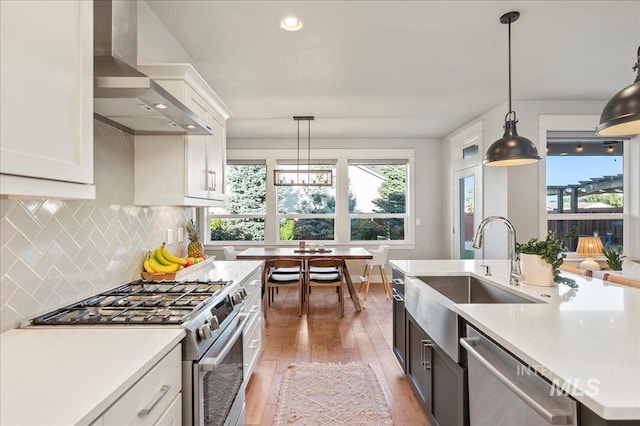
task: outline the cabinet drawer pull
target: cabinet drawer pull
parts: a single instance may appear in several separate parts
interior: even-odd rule
[[[249,346],[250,349],[254,349],[258,347],[260,343],[260,340],[258,339],[254,339]]]
[[[259,280],[255,279],[257,280],[252,280],[251,283],[252,286],[261,286],[261,280]]]
[[[171,385],[164,385],[160,388],[158,396],[152,402],[150,406],[151,407],[145,408],[143,409],[138,412],[138,416],[143,417],[149,414],[155,407],[160,401],[168,392],[171,388]]]
[[[255,313],[257,312],[259,308],[258,305],[253,305],[249,312],[250,313]]]

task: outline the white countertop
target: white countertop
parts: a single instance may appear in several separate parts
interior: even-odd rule
[[[0,335],[0,425],[62,425],[89,424],[114,402],[147,371],[184,338],[185,332],[177,326],[110,326],[34,326],[23,329],[6,331]],[[195,269],[191,274],[183,273],[179,279],[194,279],[243,281],[264,262],[258,261],[214,261]]]
[[[264,261],[257,261],[244,260],[240,261],[216,261],[212,263],[210,267],[201,268],[195,271],[191,274],[186,274],[181,275],[180,279],[192,279],[215,280],[231,280],[235,282],[241,281],[247,278],[248,275],[261,265]],[[186,272],[188,268],[182,271],[182,272]]]
[[[64,328],[58,327],[36,327],[28,329],[11,330],[0,334],[0,425],[70,425],[91,423],[184,337],[184,331],[178,328],[132,327],[121,328],[87,327]]]
[[[601,417],[607,419],[640,419],[640,289],[606,283],[600,280],[571,274],[562,274],[575,279],[580,288],[576,291],[565,285],[553,287],[540,287],[524,284],[516,287],[508,285],[508,260],[392,260],[391,265],[408,276],[422,276],[473,275],[491,282],[506,290],[540,302],[532,304],[454,304],[454,310],[465,319],[561,388],[569,383],[570,394]],[[480,264],[490,264],[493,276],[484,276]]]

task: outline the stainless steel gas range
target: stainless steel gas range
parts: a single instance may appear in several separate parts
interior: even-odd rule
[[[243,423],[244,390],[243,375],[243,345],[242,336],[247,314],[241,312],[247,291],[238,284],[231,281],[149,281],[138,280],[37,317],[31,321],[31,326],[133,326],[180,327],[185,330],[186,336],[182,343],[183,352],[182,361],[183,425],[235,425]]]

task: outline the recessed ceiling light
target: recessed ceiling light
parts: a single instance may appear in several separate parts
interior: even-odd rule
[[[303,21],[295,16],[284,16],[280,22],[280,28],[281,28],[287,31],[297,31],[303,28]]]
[[[196,127],[196,125],[192,124],[187,124],[185,127],[189,129],[195,129]]]
[[[154,105],[156,108],[161,109],[166,109],[169,107],[165,104],[161,103],[158,103]]]

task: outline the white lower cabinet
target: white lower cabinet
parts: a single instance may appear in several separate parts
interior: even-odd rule
[[[183,394],[179,393],[171,404],[167,409],[161,416],[155,424],[159,426],[180,426],[182,423],[182,395]]]
[[[116,425],[179,425],[182,417],[181,388],[182,384],[181,375],[181,344],[176,347],[153,367],[135,384],[130,388],[112,405],[102,415],[94,424],[107,426]]]
[[[259,269],[249,278],[248,283],[245,287],[249,295],[245,300],[245,306],[244,311],[249,313],[248,323],[244,330],[243,337],[244,378],[247,383],[251,375],[254,370],[259,357],[262,344],[262,328],[263,320],[261,296],[262,289],[261,276],[261,269]]]

